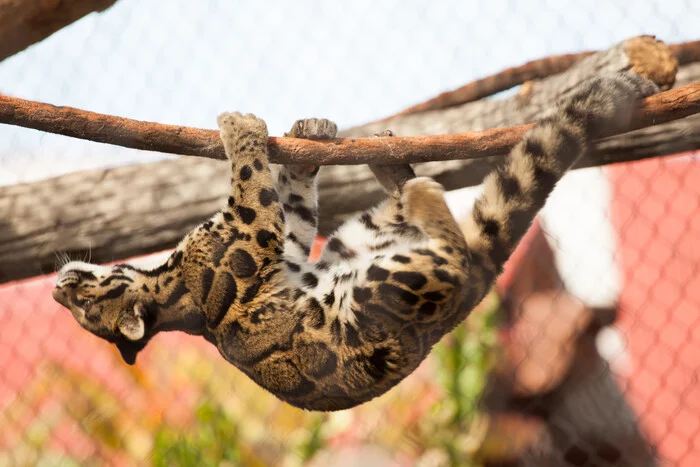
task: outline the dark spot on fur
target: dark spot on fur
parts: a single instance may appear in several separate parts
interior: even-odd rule
[[[334,276],[334,285],[338,285],[340,283],[346,282],[352,280],[355,276],[356,275],[352,272],[348,272],[340,275]]]
[[[343,242],[337,237],[333,237],[328,241],[327,248],[331,251],[337,253],[341,258],[346,259],[350,259],[356,256],[356,253],[352,250],[347,248]]]
[[[230,212],[226,211],[224,212],[223,213],[223,217],[226,222],[230,222],[233,221],[233,216]]]
[[[533,195],[535,206],[538,209],[543,206],[552,190],[553,190],[559,178],[556,174],[538,165],[536,165],[534,169],[534,177],[537,183],[537,187],[534,191]]]
[[[261,205],[267,207],[273,202],[278,201],[278,194],[274,189],[262,188],[259,194],[259,201]]]
[[[323,309],[319,303],[315,298],[311,298],[306,301],[305,308],[308,313],[307,315],[309,320],[308,321],[313,328],[318,329],[325,325],[325,314]]]
[[[427,278],[421,273],[412,271],[399,271],[392,274],[392,278],[398,282],[407,286],[413,290],[418,290],[422,288],[427,282]]]
[[[251,178],[252,174],[252,170],[249,165],[244,165],[240,170],[239,176],[241,180],[247,180]]]
[[[201,285],[202,286],[201,301],[205,305],[211,289],[213,282],[214,274],[214,270],[210,268],[206,268],[202,274]]]
[[[448,283],[453,285],[457,285],[457,280],[453,275],[442,269],[435,269],[433,272],[436,278],[442,282]]]
[[[364,303],[372,297],[372,292],[370,288],[364,287],[355,287],[353,290],[353,298],[355,302],[360,303]]]
[[[546,158],[547,154],[542,144],[533,137],[530,137],[525,140],[524,152],[530,157],[540,161]]]
[[[231,254],[231,264],[233,272],[236,277],[243,278],[251,277],[253,275],[257,272],[257,266],[255,261],[251,254],[242,249],[238,248]]]
[[[419,238],[423,235],[421,231],[415,226],[407,223],[401,223],[397,224],[391,224],[395,234],[405,237]]]
[[[337,345],[340,344],[341,340],[341,327],[340,322],[338,318],[335,318],[331,324],[330,329],[333,340],[333,343]]]
[[[371,281],[385,281],[389,276],[389,271],[373,264],[367,271],[367,279]]]
[[[224,273],[217,274],[212,289],[214,293],[215,300],[210,304],[215,308],[215,313],[213,318],[209,320],[208,327],[215,328],[219,325],[227,313],[237,296],[237,286],[235,281],[229,273],[223,272]],[[207,313],[207,317],[209,318],[211,314]],[[211,307],[207,307],[209,311]]]
[[[127,276],[119,274],[118,274],[107,277],[106,279],[99,283],[99,287],[104,287],[110,284],[115,280],[120,280],[120,281],[132,283],[133,281],[132,279]]]
[[[282,206],[286,212],[295,214],[303,221],[316,226],[317,212],[314,210],[312,210],[305,206],[301,205],[291,205],[286,203]]]
[[[293,297],[294,301],[298,300],[302,297],[306,297],[306,293],[301,289],[295,289]]]
[[[257,278],[255,282],[247,288],[240,302],[243,304],[250,302],[257,295],[260,288],[262,284],[262,278]]]
[[[435,302],[443,300],[445,298],[443,294],[439,292],[433,291],[434,292],[429,292],[422,295],[422,297],[426,300],[433,301]]]
[[[484,222],[483,226],[483,230],[485,234],[489,237],[493,238],[494,237],[498,237],[500,229],[500,227],[497,221],[492,219],[489,219]]]
[[[509,215],[508,221],[510,225],[510,233],[513,241],[517,241],[523,236],[530,226],[535,216],[536,210],[514,210]],[[474,263],[473,259],[471,263]]]
[[[299,265],[295,263],[288,261],[285,262],[290,271],[295,272],[300,272],[301,269]]]
[[[270,242],[276,240],[277,238],[276,234],[267,230],[261,229],[263,230],[258,231],[256,235],[256,240],[259,246],[263,248],[267,248]]]
[[[437,308],[436,304],[432,302],[425,302],[419,307],[418,311],[421,315],[432,316],[435,312]]]
[[[590,129],[593,115],[589,112],[574,105],[568,105],[563,109],[564,116],[577,125],[583,126],[587,131]]]
[[[362,344],[357,330],[352,325],[346,324],[345,329],[345,344],[351,347],[358,347]]]
[[[100,302],[105,300],[117,298],[124,294],[128,287],[128,284],[123,283],[118,286],[110,290],[101,296],[95,298],[94,303],[96,304]]]
[[[386,374],[389,368],[387,358],[389,357],[390,353],[389,349],[385,348],[380,348],[375,350],[373,354],[369,357],[368,361],[369,365],[368,371],[371,376],[376,380],[383,378]]]
[[[250,224],[254,221],[256,217],[256,213],[253,209],[241,206],[236,206],[236,211],[242,221],[246,224]]]
[[[303,197],[295,193],[291,193],[288,198],[288,201],[291,203],[300,203],[303,201]]]
[[[393,240],[388,240],[383,242],[369,247],[369,250],[374,252],[383,250],[395,245],[395,241]]]
[[[498,173],[499,177],[498,178],[501,190],[503,194],[506,199],[511,199],[521,194],[521,189],[519,181],[514,177],[502,172]]]
[[[324,304],[330,307],[334,306],[335,300],[335,294],[333,290],[332,290],[324,296]]]
[[[411,261],[409,257],[402,255],[396,254],[398,255],[394,255],[391,259],[396,262],[403,264],[409,264]]]
[[[379,294],[382,301],[398,311],[411,312],[405,309],[405,305],[413,306],[419,301],[419,297],[413,293],[388,283],[383,283],[378,288]]]
[[[255,169],[259,171],[260,171],[263,169],[263,165],[260,160],[256,158],[253,164]]]
[[[310,253],[310,249],[309,246],[301,242],[292,231],[287,235],[287,239],[297,245],[307,257],[308,257]]]
[[[307,287],[311,288],[315,288],[318,284],[318,279],[313,273],[309,272],[308,272],[304,274],[303,273],[302,280],[303,284]]]
[[[363,225],[369,230],[377,231],[381,228],[374,223],[370,214],[366,212],[360,216],[360,220]]]

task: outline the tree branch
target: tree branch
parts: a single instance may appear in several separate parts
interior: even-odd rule
[[[385,122],[396,117],[459,106],[466,103],[473,102],[509,89],[529,81],[545,78],[563,72],[596,52],[590,51],[580,52],[580,53],[557,55],[531,61],[519,66],[508,68],[495,74],[474,81],[454,90],[444,92],[433,98],[405,109],[391,116],[383,118],[373,123]],[[680,65],[683,65],[700,60],[700,41],[691,41],[668,46]]]
[[[117,0],[52,1],[38,0],[2,0],[0,4],[0,61],[21,51],[33,44],[42,40],[62,28],[95,11],[102,11],[114,4]]]
[[[269,137],[268,142],[271,163],[302,163],[320,165],[349,165],[375,163],[394,164],[477,159],[505,153],[520,140],[533,123],[514,127],[435,136],[394,137],[390,139],[374,138],[342,138],[324,141],[279,137]],[[220,159],[226,159],[218,131],[138,121],[66,107],[60,107],[0,95],[0,122],[98,142],[114,144],[130,148]],[[700,112],[700,82],[660,93],[645,99],[633,116],[631,130],[676,120]]]

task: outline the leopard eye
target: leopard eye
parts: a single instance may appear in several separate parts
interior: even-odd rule
[[[93,304],[92,300],[89,299],[85,299],[82,304],[81,308],[86,312],[88,312],[91,308]]]

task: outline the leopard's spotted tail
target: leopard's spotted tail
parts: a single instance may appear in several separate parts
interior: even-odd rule
[[[587,151],[591,140],[612,129],[624,130],[629,124],[631,112],[639,99],[659,91],[652,82],[632,73],[617,73],[609,75],[598,76],[583,83],[564,101],[556,113],[538,123],[511,152],[502,166],[487,176],[484,182],[483,193],[477,200],[473,210],[464,227],[464,232],[471,255],[470,275],[475,278],[480,276],[482,280],[477,282],[490,287],[506,261],[523,236],[558,181],[579,157]],[[475,306],[488,290],[481,290],[470,293]]]

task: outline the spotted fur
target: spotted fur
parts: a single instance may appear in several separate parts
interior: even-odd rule
[[[346,409],[381,395],[412,372],[442,337],[464,319],[489,290],[502,267],[557,182],[602,128],[619,125],[623,129],[635,100],[657,91],[652,83],[629,73],[592,79],[576,89],[554,114],[538,123],[512,151],[505,163],[485,179],[483,195],[479,198],[465,227],[460,228],[445,203],[442,186],[428,178],[412,178],[408,166],[398,170],[393,184],[388,168],[374,165],[373,169],[390,194],[386,201],[346,222],[329,240],[317,262],[307,262],[318,219],[315,179],[318,167],[284,165],[274,175],[268,164],[266,124],[252,115],[222,114],[218,120],[222,140],[231,162],[231,192],[224,209],[189,233],[162,266],[148,271],[128,265],[98,266],[73,261],[61,269],[54,295],[85,329],[117,345],[125,361],[133,364],[139,351],[159,331],[178,330],[200,335],[216,345],[223,357],[276,396],[298,407],[316,410]],[[289,137],[328,138],[336,136],[335,123],[312,119],[296,122]]]

